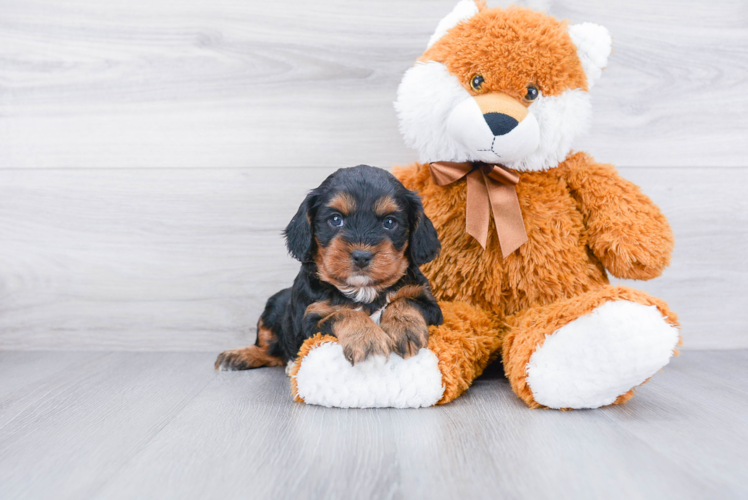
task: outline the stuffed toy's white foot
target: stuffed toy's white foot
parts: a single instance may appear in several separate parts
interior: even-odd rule
[[[362,408],[381,407],[412,408],[432,406],[441,399],[444,389],[436,355],[430,350],[422,348],[417,355],[406,360],[393,353],[386,362],[384,357],[374,357],[353,366],[345,359],[341,346],[336,342],[326,342],[311,349],[299,362],[301,363],[295,376],[296,396],[308,404],[345,408]]]
[[[668,363],[679,340],[678,329],[666,322],[656,307],[625,301],[612,301],[599,306],[589,314],[572,321],[552,334],[546,336],[545,342],[533,353],[527,366],[527,382],[537,402],[551,408],[595,408],[613,403],[621,395],[644,382]]]

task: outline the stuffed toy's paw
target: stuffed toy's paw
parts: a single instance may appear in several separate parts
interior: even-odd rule
[[[680,341],[677,317],[664,302],[640,291],[620,286],[607,286],[602,289],[566,299],[556,303],[525,310],[511,319],[511,329],[503,344],[503,358],[509,380],[516,393],[531,407],[546,407],[558,409],[574,409],[593,408],[626,402],[633,394],[633,389],[645,382],[668,363]]]
[[[305,342],[295,363],[289,371],[293,395],[296,401],[330,407],[351,408],[391,407],[400,408],[414,408],[432,406],[440,400],[444,392],[438,358],[431,350],[423,348],[414,356],[404,359],[396,354],[391,354],[387,360],[384,356],[374,356],[353,365],[345,358],[342,347],[335,337],[318,334]]]

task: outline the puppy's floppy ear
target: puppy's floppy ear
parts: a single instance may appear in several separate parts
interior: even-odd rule
[[[284,230],[284,234],[287,248],[290,254],[296,259],[303,262],[307,259],[312,246],[313,235],[312,224],[313,210],[318,194],[316,189],[309,193],[301,204],[297,212]]]
[[[411,212],[411,220],[409,249],[411,261],[416,265],[419,266],[429,262],[436,258],[441,249],[441,245],[436,231],[430,219],[425,215],[421,200],[417,193],[408,190],[407,197]]]

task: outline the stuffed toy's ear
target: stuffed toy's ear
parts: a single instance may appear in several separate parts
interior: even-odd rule
[[[316,201],[317,195],[316,190],[309,193],[284,231],[287,247],[290,254],[296,259],[303,262],[307,259],[312,246],[313,233],[312,226],[312,210]]]
[[[588,88],[592,88],[594,84],[600,77],[602,73],[602,69],[607,66],[608,57],[611,53],[612,39],[608,31],[605,27],[591,23],[583,23],[570,26],[569,31],[570,36],[577,49],[577,53],[587,77],[588,84]]]
[[[461,0],[447,16],[440,21],[434,33],[430,39],[427,48],[429,48],[437,41],[446,34],[448,30],[455,26],[459,23],[468,19],[479,13],[480,8],[479,7],[475,0]]]
[[[437,232],[429,218],[425,215],[420,198],[416,193],[410,192],[408,196],[408,200],[413,218],[410,225],[410,234],[409,249],[411,261],[418,266],[425,264],[433,260],[437,256],[441,249],[441,247]]]

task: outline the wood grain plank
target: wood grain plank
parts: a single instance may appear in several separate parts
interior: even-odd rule
[[[313,8],[301,0],[270,2],[155,0],[139,3],[86,0],[21,2],[2,0],[0,26],[0,168],[71,168],[321,166],[343,166],[365,162],[385,166],[412,161],[414,153],[403,146],[392,105],[401,76],[420,54],[440,18],[450,11],[456,0],[426,0],[362,2],[318,1]],[[604,76],[594,90],[594,132],[576,144],[603,160],[626,166],[747,166],[748,96],[743,90],[748,79],[748,10],[742,0],[681,0],[649,1],[540,0],[523,2],[574,22],[590,21],[606,25],[614,35],[615,50]]]
[[[273,384],[263,371],[221,375],[220,383],[212,384],[136,457],[101,492],[103,498],[131,498],[145,491],[177,497],[229,496],[242,490],[254,498],[295,498],[311,496],[322,498],[452,498],[460,494],[473,497],[490,490],[502,496],[517,497],[520,492],[539,494],[566,477],[587,478],[586,467],[607,470],[628,470],[635,464],[642,477],[619,494],[621,498],[646,492],[699,491],[698,483],[660,463],[648,456],[649,450],[604,423],[591,413],[572,426],[555,418],[537,420],[506,391],[503,398],[493,394],[478,402],[475,395],[443,408],[414,411],[382,410],[340,410],[296,405],[274,394],[287,388],[280,369],[273,372]],[[578,498],[586,479],[566,485],[560,498]],[[589,447],[576,441],[583,435],[595,442],[599,453],[590,453]],[[562,450],[574,459],[559,465],[556,453]],[[210,411],[217,424],[207,426],[199,424]],[[208,476],[201,472],[220,462],[228,463]],[[251,396],[245,395],[247,386],[262,387]],[[272,404],[258,404],[258,398],[272,398]],[[223,435],[237,435],[238,439],[218,439]],[[281,412],[277,407],[292,404],[290,409]],[[525,428],[521,422],[525,417],[532,422]],[[277,481],[279,470],[286,480]],[[199,486],[191,479],[200,476]],[[221,446],[204,446],[217,441]],[[591,498],[599,491],[592,487]]]
[[[745,370],[746,351],[730,351],[731,356],[709,351],[686,352],[649,383],[641,388],[639,392],[648,391],[648,398],[637,397],[624,406],[604,410],[602,414],[611,419],[615,426],[625,430],[645,442],[657,452],[675,463],[690,475],[700,477],[719,493],[719,498],[741,498],[747,494],[748,442],[746,415],[748,404]],[[735,370],[729,373],[712,371],[722,359],[729,359]],[[698,433],[699,439],[687,439],[690,433]],[[686,387],[689,395],[683,396]],[[743,380],[735,380],[736,375]]]
[[[43,399],[58,385],[61,377],[72,368],[91,362],[102,355],[96,352],[73,352],[60,356],[47,352],[27,352],[0,352],[0,428],[30,406]]]
[[[101,353],[94,360],[72,366],[53,380],[44,381],[33,388],[33,392],[44,393],[44,397],[28,405],[0,426],[0,498],[89,498],[151,439],[161,431],[210,381],[213,372],[209,355],[189,353]],[[52,359],[58,357],[74,359],[75,354],[46,353]],[[29,376],[32,365],[23,370]],[[0,418],[7,417],[3,408]]]
[[[114,473],[94,482],[90,478],[75,491],[89,491],[94,498],[137,498],[145,495],[162,498],[194,498],[244,496],[255,498],[506,498],[616,498],[726,498],[737,491],[714,481],[710,473],[688,474],[685,468],[653,447],[646,431],[640,438],[601,411],[554,412],[529,410],[512,394],[504,378],[484,377],[465,396],[446,406],[417,410],[338,410],[292,403],[283,369],[264,369],[247,372],[211,374],[210,383]],[[702,407],[688,403],[710,395],[693,391],[685,381],[668,389],[684,401],[683,411],[662,406],[659,419],[667,418],[673,427],[695,419],[694,431],[681,438],[693,444],[680,458],[680,462],[718,459],[721,452],[734,453],[739,445],[720,441],[718,447],[699,453],[711,443],[700,430],[720,420],[713,413],[697,416]],[[118,449],[87,440],[68,455],[75,464],[85,456],[82,452],[117,455]],[[648,405],[657,405],[657,378],[636,396]],[[740,462],[724,469],[723,476],[737,482],[740,476]],[[647,424],[641,406],[632,406],[626,417]],[[31,494],[55,486],[62,478],[55,473],[46,485],[27,490]],[[57,427],[62,433],[71,424],[64,407]],[[36,438],[27,433],[19,437],[14,448]],[[183,368],[192,373],[202,370],[195,363]],[[16,486],[29,476],[20,474],[10,484]],[[659,430],[659,421],[650,424],[650,433]],[[735,430],[741,438],[747,433],[744,428]],[[685,357],[680,360],[686,369],[690,361]],[[107,413],[105,405],[95,413]],[[49,466],[45,459],[39,467]]]
[[[404,499],[422,495],[448,498],[463,497],[485,497],[486,491],[501,492],[498,497],[517,498],[545,498],[549,495],[560,498],[654,498],[671,494],[688,496],[709,491],[698,481],[678,482],[685,474],[649,450],[645,442],[633,439],[606,423],[594,412],[569,412],[559,419],[558,412],[530,411],[514,396],[505,378],[494,375],[481,379],[461,398],[441,409],[429,426],[437,428],[421,435],[406,427],[398,437],[402,445],[399,449],[402,463],[414,464],[415,471],[412,475],[424,479],[418,486],[406,483]],[[430,477],[433,466],[420,458],[423,443],[428,441],[436,443],[428,452],[446,473],[441,477]],[[453,442],[463,442],[463,449],[454,449]],[[600,473],[610,476],[600,480]],[[419,415],[408,415],[419,421]],[[614,492],[611,486],[612,482],[617,485]],[[636,475],[636,481],[627,480]]]
[[[91,353],[2,353],[0,361],[11,363],[21,376],[27,376],[33,392],[47,391],[47,396],[30,405],[0,429],[0,498],[220,498],[224,497],[277,498],[564,498],[743,498],[748,492],[744,478],[748,432],[743,418],[747,400],[730,395],[748,390],[745,379],[737,379],[728,372],[715,373],[720,385],[699,382],[700,375],[720,361],[742,369],[748,351],[687,352],[641,389],[627,405],[599,410],[563,412],[527,409],[513,394],[494,366],[462,397],[446,406],[415,410],[338,410],[292,403],[288,380],[280,367],[241,372],[213,372],[213,353],[103,353],[86,363],[76,362]],[[40,359],[69,366],[52,387],[49,380],[33,380]]]
[[[282,368],[238,373],[219,373],[201,398],[197,399],[100,492],[100,498],[125,498],[153,488],[151,494],[176,498],[222,497],[240,492],[250,498],[366,498],[388,492],[397,479],[389,466],[395,459],[395,449],[389,439],[375,439],[385,435],[391,427],[376,415],[363,412],[342,414],[326,408],[297,405],[291,401],[288,381]],[[204,425],[205,415],[210,415],[211,425]],[[142,475],[135,485],[129,478]],[[197,475],[202,478],[195,482],[188,479]],[[170,456],[168,461],[159,460],[158,456]],[[207,476],[199,471],[212,471]]]
[[[307,192],[331,172],[329,168],[267,169],[146,170],[17,170],[0,172],[0,321],[0,349],[60,349],[217,350],[251,342],[255,324],[268,296],[291,283],[299,265],[287,255],[280,233]],[[622,169],[622,174],[641,185],[671,220],[677,240],[672,266],[656,281],[627,283],[667,300],[681,318],[686,349],[748,347],[746,297],[748,278],[748,259],[742,249],[748,247],[748,201],[741,190],[748,180],[748,169],[721,168],[710,177],[695,169]]]
[[[300,265],[288,256],[280,234],[306,193],[330,172],[326,169],[286,171],[253,170],[111,171],[102,175],[95,171],[4,171],[0,189],[0,233],[5,235],[0,250],[0,328],[3,348],[74,348],[185,349],[207,350],[249,342],[260,311],[269,295],[291,283]]]

